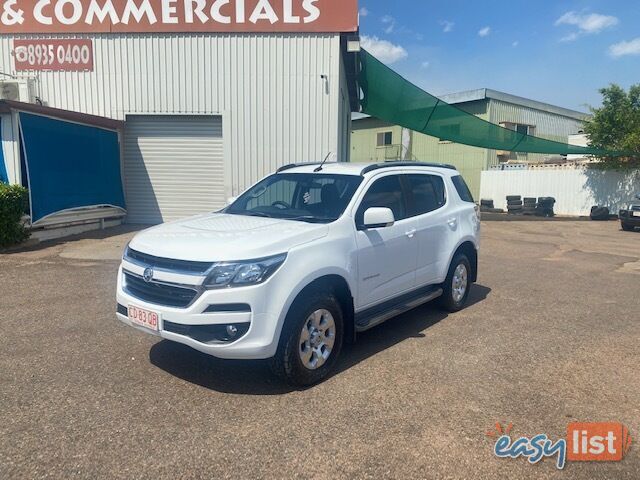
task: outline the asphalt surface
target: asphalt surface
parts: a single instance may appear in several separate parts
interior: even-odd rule
[[[292,390],[271,377],[264,362],[225,362],[127,328],[115,319],[115,278],[120,252],[131,233],[102,238],[82,238],[25,252],[0,255],[0,478],[154,478],[376,478],[493,478],[639,479],[640,459],[636,443],[623,461],[612,463],[569,463],[562,472],[555,468],[555,457],[530,466],[525,459],[499,459],[493,456],[493,440],[485,434],[497,423],[513,423],[513,436],[545,433],[554,440],[563,437],[570,421],[618,421],[626,424],[635,440],[640,432],[640,233],[621,232],[616,222],[484,222],[479,284],[472,290],[470,307],[449,316],[427,304],[362,335],[359,343],[346,349],[337,373],[321,385],[302,391]]]

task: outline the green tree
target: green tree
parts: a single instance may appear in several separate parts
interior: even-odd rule
[[[585,132],[589,137],[591,146],[600,149],[612,151],[625,152],[626,155],[618,157],[602,157],[602,163],[592,165],[597,168],[617,169],[640,168],[640,84],[631,86],[628,92],[616,84],[611,84],[610,86],[599,90],[603,97],[602,108],[591,108],[593,117],[585,126]]]

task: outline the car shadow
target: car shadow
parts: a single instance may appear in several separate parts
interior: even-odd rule
[[[152,347],[149,354],[150,362],[155,366],[180,379],[218,392],[251,395],[279,395],[303,389],[290,386],[272,375],[267,360],[241,361],[219,359],[199,352],[179,343],[163,340]],[[448,313],[438,309],[431,302],[387,321],[381,325],[359,335],[356,343],[352,345],[345,345],[335,370],[329,378],[338,375],[365,360],[409,338],[425,338],[425,331],[448,317]],[[492,290],[488,287],[475,284],[470,292],[467,308],[485,300]]]

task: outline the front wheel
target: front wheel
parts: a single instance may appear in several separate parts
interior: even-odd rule
[[[624,231],[633,231],[634,229],[634,227],[633,226],[623,222],[621,222],[621,226]]]
[[[341,351],[343,340],[343,314],[339,302],[331,292],[322,292],[318,291],[297,299],[291,308],[284,325],[279,346],[275,356],[271,360],[272,369],[275,374],[283,378],[290,384],[301,387],[308,386],[318,383],[330,373]]]
[[[440,303],[443,308],[450,312],[456,312],[464,308],[468,298],[471,285],[472,270],[467,256],[463,254],[457,254],[453,259],[451,264],[445,281],[443,285],[443,294],[440,299]]]

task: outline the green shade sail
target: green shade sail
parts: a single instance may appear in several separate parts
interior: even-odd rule
[[[360,54],[361,60],[361,71],[359,75],[359,82],[364,94],[361,104],[363,113],[394,124],[444,140],[489,149],[527,153],[556,154],[562,155],[571,154],[605,156],[615,156],[620,154],[592,148],[576,146],[519,133],[481,119],[441,100],[417,87],[378,60],[363,49]]]

